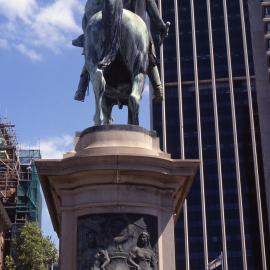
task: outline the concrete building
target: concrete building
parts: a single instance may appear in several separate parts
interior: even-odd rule
[[[161,105],[152,105],[152,127],[163,139],[163,149],[168,151],[174,158],[199,158],[201,162],[200,172],[185,205],[181,220],[176,227],[176,237],[177,269],[196,270],[208,269],[208,264],[222,254],[223,270],[266,270],[270,268],[269,256],[270,176],[269,154],[270,150],[270,123],[269,50],[270,38],[268,25],[270,6],[269,1],[240,0],[231,1],[225,0],[181,0],[159,1],[164,18],[172,22],[170,36],[166,39],[160,55],[161,72],[165,87],[165,102]]]

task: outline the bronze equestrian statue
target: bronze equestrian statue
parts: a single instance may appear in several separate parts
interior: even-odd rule
[[[127,105],[129,109],[129,118],[128,123],[138,125],[139,123],[138,117],[139,105],[144,85],[145,74],[148,75],[154,91],[154,100],[158,102],[162,102],[162,86],[158,70],[154,47],[150,30],[148,17],[158,30],[160,35],[160,44],[168,33],[170,23],[164,23],[159,14],[158,9],[154,0],[88,0],[85,7],[85,13],[82,22],[83,34],[73,41],[73,45],[84,48],[85,62],[77,91],[75,95],[76,100],[83,101],[90,79],[93,86],[96,102],[96,111],[94,119],[95,125],[110,124],[112,107],[117,104],[121,109],[123,105]]]

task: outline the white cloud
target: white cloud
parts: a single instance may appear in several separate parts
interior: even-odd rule
[[[8,43],[6,39],[0,39],[0,50],[2,48],[3,49],[7,49],[8,47]]]
[[[60,52],[66,47],[70,47],[71,40],[82,32],[81,25],[80,27],[85,0],[55,0],[47,1],[46,4],[41,4],[41,1],[35,0],[0,0],[0,16],[2,15],[3,20],[0,24],[0,36],[22,53],[27,54],[25,48],[27,48],[29,53],[29,48],[35,48],[35,53],[30,53],[30,58],[36,60],[40,56],[42,49],[46,48],[52,50],[56,53]],[[24,48],[20,45],[23,44]]]
[[[52,4],[45,7],[35,16],[32,26],[32,30],[36,36],[35,45],[48,47],[55,52],[59,52],[60,48],[66,46],[71,43],[72,38],[76,37],[76,35],[82,32],[81,27],[77,23],[75,19],[76,13],[79,9],[80,3],[78,0],[57,0]]]
[[[29,58],[33,61],[40,61],[42,58],[42,56],[34,50],[27,47],[23,44],[20,44],[15,46],[18,51],[24,55]]]
[[[40,145],[41,153],[43,158],[62,158],[64,153],[72,147],[73,139],[74,138],[68,135],[64,135],[63,137],[57,137],[46,140],[41,140]]]
[[[73,137],[69,135],[62,135],[64,136],[41,139],[40,141],[33,144],[27,144],[25,143],[21,145],[21,149],[40,149],[42,158],[47,159],[57,159],[62,158],[64,153],[71,150],[73,145]]]
[[[78,27],[75,21],[74,12],[75,8],[78,3],[76,0],[69,0],[65,1],[63,0],[59,0],[54,3],[42,9],[41,9],[40,13],[36,15],[35,21],[39,26],[50,25],[55,28],[60,29],[68,31],[79,32],[81,31],[80,27]]]
[[[19,18],[23,20],[25,22],[29,22],[32,15],[36,9],[37,8],[37,4],[35,0],[0,0],[0,13],[5,16],[10,20],[15,20],[13,19]]]

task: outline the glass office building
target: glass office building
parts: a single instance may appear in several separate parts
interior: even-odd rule
[[[270,102],[261,106],[262,100],[266,101],[270,92],[266,55],[268,42],[267,36],[268,27],[262,28],[262,38],[254,39],[253,34],[257,31],[249,21],[259,19],[259,25],[263,25],[264,8],[269,5],[252,0],[162,0],[159,4],[165,20],[171,20],[170,36],[165,41],[160,56],[161,72],[165,87],[165,102],[161,105],[152,104],[152,127],[160,136],[163,149],[172,154],[172,158],[201,159],[201,167],[175,229],[176,239],[176,260],[177,270],[199,270],[208,269],[208,263],[222,254],[224,270],[270,270],[269,257],[269,226],[267,210],[267,196],[269,189],[267,182],[270,176],[267,158],[263,151],[270,150],[266,135],[270,125],[269,118],[265,118],[269,112]],[[256,56],[256,44],[262,46],[263,50],[258,51]],[[265,72],[260,72],[262,60],[265,65]],[[257,9],[257,14],[251,14],[253,6]],[[266,94],[262,94],[263,88]]]

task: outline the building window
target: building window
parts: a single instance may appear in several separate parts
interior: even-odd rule
[[[270,6],[266,6],[265,9],[265,13],[264,11],[265,16],[268,16],[266,17],[270,16]]]
[[[266,28],[265,29],[267,30],[265,31],[269,33],[270,31],[270,22],[267,22],[266,24]]]

